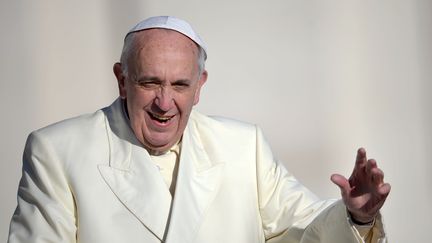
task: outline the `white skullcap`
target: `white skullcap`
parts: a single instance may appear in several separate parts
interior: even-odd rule
[[[181,19],[175,17],[169,16],[154,16],[156,17],[151,17],[144,20],[140,22],[129,31],[126,35],[127,36],[132,33],[148,29],[157,28],[168,29],[176,31],[186,36],[192,40],[204,50],[205,60],[207,57],[207,49],[205,44],[199,36],[193,29],[189,23]]]

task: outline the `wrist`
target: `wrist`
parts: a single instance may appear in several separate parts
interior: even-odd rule
[[[350,219],[354,224],[362,226],[365,225],[373,225],[373,224],[375,220],[375,216],[371,218],[369,217],[357,217],[349,211],[348,212]]]

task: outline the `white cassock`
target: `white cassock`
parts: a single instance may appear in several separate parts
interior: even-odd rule
[[[11,221],[9,243],[75,242],[86,243],[156,243],[161,241],[171,243],[257,243],[262,242],[313,243],[318,242],[333,243],[365,242],[358,229],[350,223],[345,206],[340,201],[328,200],[323,202],[303,186],[275,159],[260,130],[256,126],[223,118],[212,118],[193,111],[181,141],[180,157],[174,197],[172,197],[167,185],[156,164],[135,137],[124,114],[122,102],[118,99],[110,106],[94,113],[63,121],[34,132],[29,136],[24,153],[23,173],[18,192],[18,205]],[[368,242],[386,242],[380,216],[369,231]]]

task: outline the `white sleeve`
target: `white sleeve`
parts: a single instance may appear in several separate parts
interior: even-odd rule
[[[341,201],[331,200],[321,200],[305,187],[297,181],[293,175],[289,173],[283,165],[274,158],[268,144],[265,140],[261,131],[257,127],[257,146],[256,150],[257,166],[257,184],[259,199],[259,204],[265,237],[267,242],[301,243],[356,243],[365,242],[356,229],[349,221],[345,206]],[[373,226],[378,228],[377,232],[383,232],[382,226],[379,222]],[[383,239],[384,234],[381,234],[379,238]],[[370,241],[373,242],[386,242],[384,241]]]

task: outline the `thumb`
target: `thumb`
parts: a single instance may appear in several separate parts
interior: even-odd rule
[[[350,190],[350,186],[349,182],[344,176],[337,174],[333,174],[330,179],[335,184],[340,188],[342,195],[343,196],[348,194]]]

